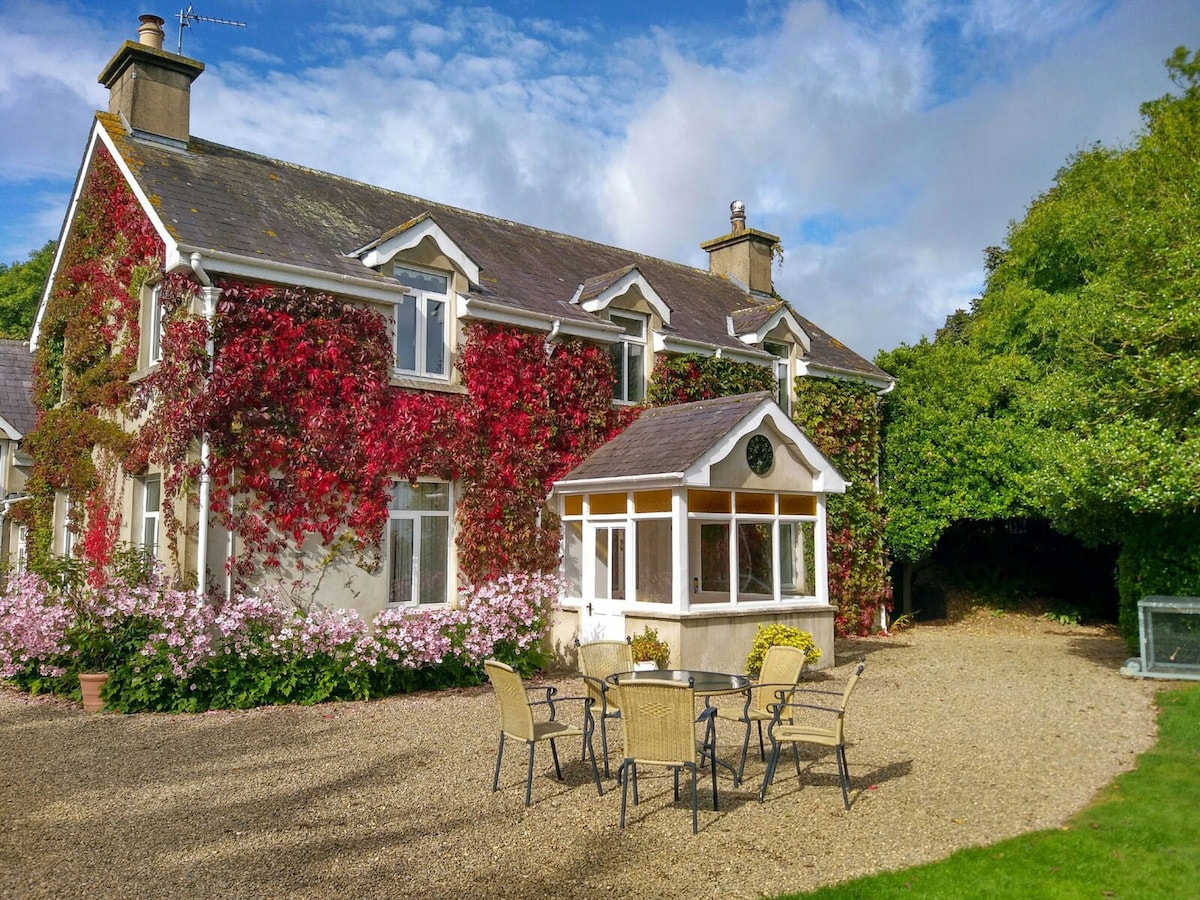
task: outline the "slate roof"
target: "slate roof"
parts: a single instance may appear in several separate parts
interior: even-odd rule
[[[27,341],[9,340],[0,340],[0,415],[24,436],[33,428],[36,414],[32,399],[32,378],[33,358]]]
[[[569,302],[580,283],[589,282],[592,291],[635,266],[672,311],[666,334],[719,347],[746,350],[746,345],[728,331],[727,316],[759,304],[731,279],[658,258],[445,205],[195,138],[182,150],[129,136],[116,115],[98,112],[97,117],[175,241],[190,249],[217,251],[301,267],[336,277],[343,275],[392,282],[345,254],[378,241],[384,235],[422,215],[429,215],[480,268],[480,284],[471,286],[471,295],[495,303],[563,319],[596,322],[598,317]],[[888,375],[813,326],[810,359],[878,379]],[[811,324],[797,316],[807,330]]]
[[[564,484],[595,479],[663,475],[682,473],[699,460],[721,439],[766,400],[774,399],[767,391],[647,409],[625,430],[595,451],[583,462],[559,481]]]

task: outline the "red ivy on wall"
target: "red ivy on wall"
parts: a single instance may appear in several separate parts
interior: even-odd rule
[[[279,565],[285,549],[301,547],[309,537],[370,556],[379,548],[387,518],[392,478],[459,479],[456,521],[460,569],[468,581],[478,582],[512,570],[550,570],[557,565],[558,529],[539,515],[551,483],[622,426],[624,418],[611,409],[612,368],[604,351],[575,340],[546,346],[544,335],[501,326],[470,324],[457,361],[466,394],[406,390],[390,385],[392,358],[387,322],[381,314],[326,295],[228,283],[224,285],[215,323],[211,376],[205,377],[208,324],[201,318],[176,312],[168,323],[162,362],[140,391],[136,409],[148,415],[135,444],[134,457],[164,466],[167,493],[194,492],[200,473],[195,443],[203,432],[209,435],[212,509],[221,522],[240,536],[239,574]],[[188,295],[186,284],[169,294]]]
[[[127,453],[129,437],[119,418],[121,406],[131,394],[130,377],[137,365],[140,288],[147,277],[161,268],[163,245],[105,147],[98,145],[85,179],[52,292],[42,316],[39,343],[34,361],[34,403],[39,415],[23,446],[35,462],[27,489],[34,499],[17,507],[14,515],[31,527],[30,556],[34,566],[49,556],[55,491],[73,497],[72,520],[85,558],[96,568],[110,558],[121,519],[114,500],[115,479],[97,476],[96,461]]]

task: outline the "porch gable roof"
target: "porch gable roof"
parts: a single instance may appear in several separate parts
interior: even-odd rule
[[[779,407],[770,392],[759,392],[648,409],[623,432],[599,448],[581,464],[555,483],[556,493],[577,492],[587,487],[604,485],[614,487],[621,482],[652,482],[687,484],[707,484],[708,467],[725,457],[740,438],[770,418],[779,434],[794,446],[823,492],[844,492],[847,483],[834,467]]]

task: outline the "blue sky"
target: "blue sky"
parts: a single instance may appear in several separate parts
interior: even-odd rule
[[[728,202],[744,200],[750,226],[781,236],[785,252],[775,285],[803,314],[865,356],[931,335],[953,309],[967,305],[983,285],[982,248],[998,243],[1073,152],[1096,141],[1118,146],[1137,132],[1139,103],[1171,90],[1162,62],[1178,44],[1200,47],[1200,5],[1192,0],[794,0],[639,2],[509,0],[475,5],[424,0],[200,0],[192,5],[200,16],[245,21],[245,28],[196,21],[183,31],[183,52],[208,67],[192,88],[192,132],[198,136],[432,199],[701,266],[707,264],[699,243],[728,231]],[[182,1],[0,2],[0,261],[19,261],[59,232],[94,110],[107,107],[107,96],[95,78],[124,40],[135,39],[139,13],[152,12],[167,19],[165,49],[176,50]]]

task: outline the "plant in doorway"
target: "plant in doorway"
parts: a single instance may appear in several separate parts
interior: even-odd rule
[[[646,626],[640,634],[633,635],[631,639],[631,646],[633,658],[635,665],[640,662],[653,662],[656,668],[662,669],[667,666],[670,655],[670,649],[669,644],[659,638],[656,630]]]

